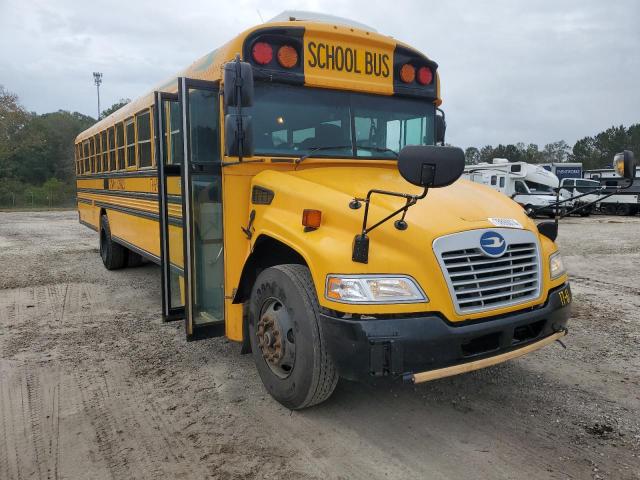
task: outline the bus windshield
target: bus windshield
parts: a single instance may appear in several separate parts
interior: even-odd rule
[[[312,153],[314,157],[365,158],[396,158],[396,153],[406,145],[432,145],[434,141],[434,122],[435,108],[433,104],[424,100],[285,85],[256,82],[254,104],[245,110],[253,119],[254,142],[256,155],[299,156]]]

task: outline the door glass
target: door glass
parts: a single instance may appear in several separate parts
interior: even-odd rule
[[[191,164],[219,162],[218,112],[217,108],[218,100],[217,92],[205,90],[189,89],[189,96],[190,130]]]
[[[193,254],[191,275],[193,298],[191,309],[194,324],[210,323],[224,320],[224,287],[222,201],[222,187],[219,148],[219,115],[217,91],[194,89],[189,89],[189,126],[191,186],[191,236],[193,244]]]
[[[180,123],[177,121],[181,118],[180,105],[177,99],[163,99],[160,93],[160,101],[152,112],[160,114],[160,135],[155,139],[158,152],[161,156],[158,167],[160,176],[161,208],[161,238],[163,253],[163,296],[165,304],[164,314],[168,320],[184,316],[184,267],[183,228],[177,220],[181,212],[180,191],[178,187],[180,183],[181,171],[180,167],[171,166],[171,149],[172,125],[170,117],[170,111],[177,111],[176,127],[181,149],[182,147]]]

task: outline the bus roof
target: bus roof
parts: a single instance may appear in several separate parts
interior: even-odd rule
[[[266,23],[293,21],[308,21],[353,27],[366,31],[373,32],[377,32],[377,30],[367,25],[347,18],[315,12],[296,10],[286,10],[272,18]]]

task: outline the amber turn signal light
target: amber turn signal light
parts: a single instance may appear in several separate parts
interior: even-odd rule
[[[322,217],[322,213],[320,210],[308,209],[304,209],[302,217],[302,225],[309,229],[316,229],[320,227]]]
[[[291,68],[295,66],[298,62],[298,54],[295,48],[288,45],[284,45],[279,48],[277,54],[278,63],[285,68]]]
[[[400,71],[400,79],[405,83],[412,83],[415,79],[416,74],[415,69],[412,65],[407,63],[403,65]]]

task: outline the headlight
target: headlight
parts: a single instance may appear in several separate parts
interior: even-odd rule
[[[408,303],[427,302],[428,298],[413,279],[407,276],[376,276],[346,275],[342,276],[336,275],[331,275],[327,277],[325,294],[328,299],[339,302],[346,303],[375,304],[387,304]]]
[[[566,273],[566,270],[564,266],[562,258],[558,251],[550,256],[549,264],[550,270],[550,275],[552,280],[556,279]]]

